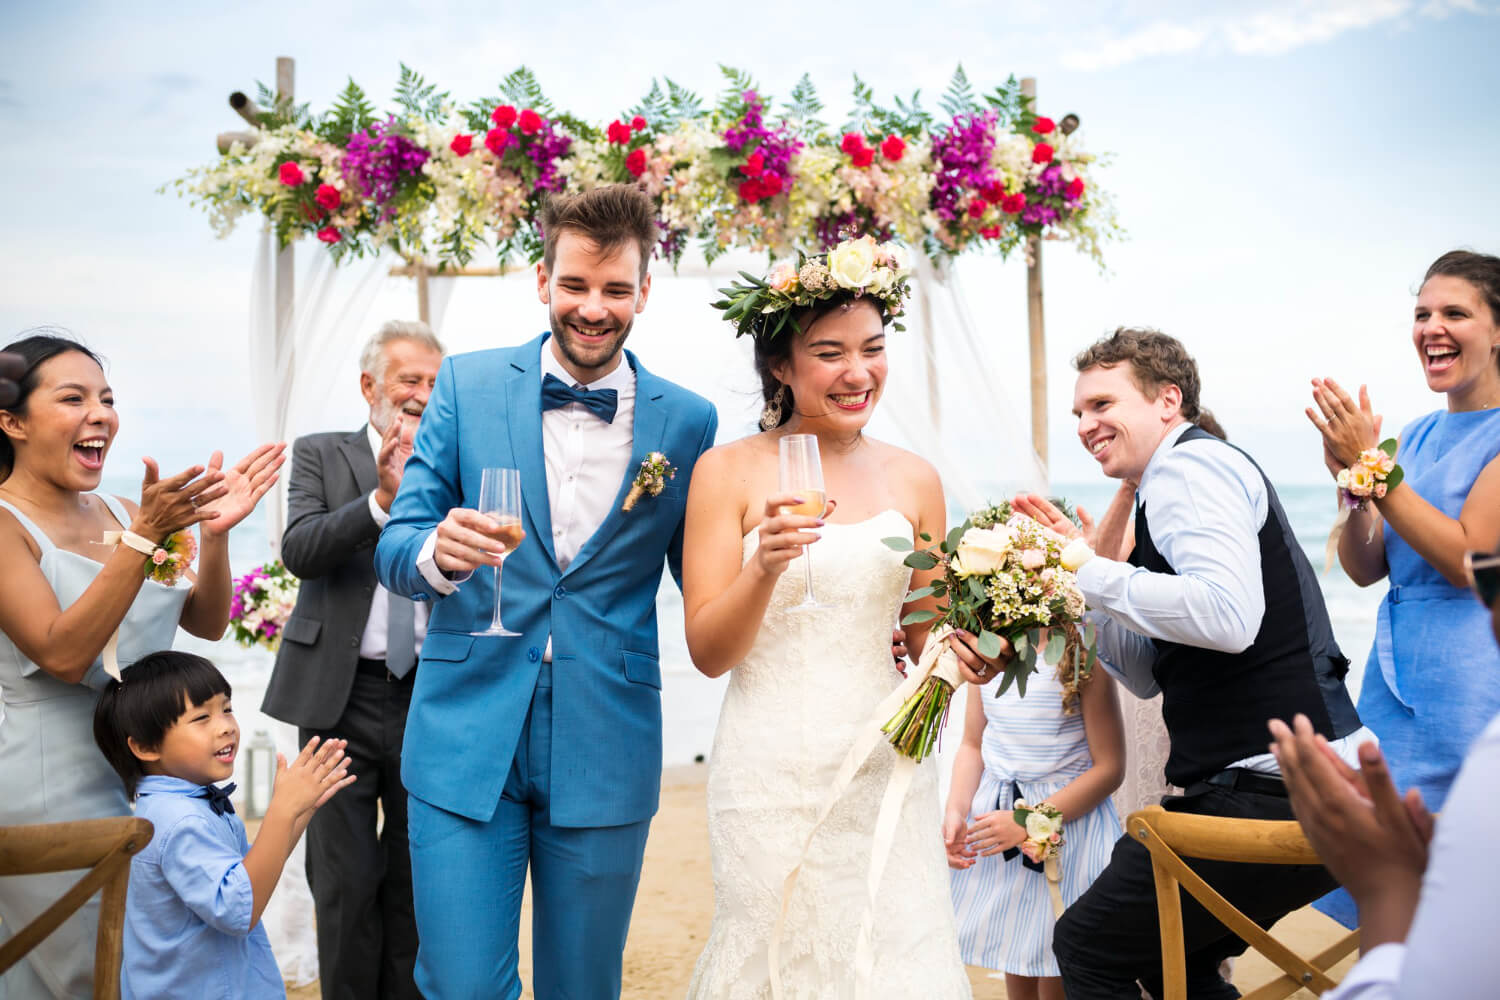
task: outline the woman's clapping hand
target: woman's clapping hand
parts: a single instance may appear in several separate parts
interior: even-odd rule
[[[223,491],[203,506],[205,513],[203,530],[212,534],[224,534],[244,519],[253,509],[278,478],[277,471],[285,461],[285,443],[271,444],[261,445],[223,474]],[[222,452],[214,452],[209,463],[210,471],[217,472],[223,464]]]
[[[1380,440],[1381,416],[1374,413],[1366,386],[1360,386],[1358,404],[1333,379],[1313,378],[1312,392],[1317,408],[1307,407],[1304,413],[1323,437],[1325,465],[1333,475],[1353,465],[1362,451],[1377,446]]]
[[[165,479],[159,478],[159,469],[154,459],[146,457],[139,510],[130,527],[131,531],[158,544],[173,533],[214,516],[208,506],[228,492],[223,484],[224,474],[217,468],[195,466]]]

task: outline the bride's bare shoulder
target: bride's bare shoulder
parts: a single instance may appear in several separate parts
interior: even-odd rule
[[[928,460],[909,450],[881,441],[871,441],[879,450],[878,454],[889,476],[896,477],[903,481],[912,482],[926,488],[940,488],[940,478],[936,469]]]

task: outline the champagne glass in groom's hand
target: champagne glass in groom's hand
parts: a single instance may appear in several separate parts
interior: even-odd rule
[[[482,472],[478,511],[498,526],[493,532],[484,532],[500,545],[500,551],[496,552],[494,606],[492,620],[488,628],[470,634],[478,636],[498,636],[513,637],[522,634],[508,629],[502,624],[501,607],[501,577],[504,559],[521,543],[525,535],[521,519],[520,470],[508,468],[485,468]]]

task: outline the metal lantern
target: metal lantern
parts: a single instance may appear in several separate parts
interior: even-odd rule
[[[275,777],[277,753],[275,744],[267,730],[258,730],[246,750],[246,776],[245,805],[247,817],[257,819],[264,816],[271,797]]]

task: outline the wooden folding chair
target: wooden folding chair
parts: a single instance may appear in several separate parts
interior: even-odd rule
[[[154,833],[150,821],[130,816],[39,825],[0,827],[0,876],[39,874],[89,868],[82,879],[45,911],[0,946],[0,973],[4,973],[83,905],[97,891],[102,891],[94,971],[94,997],[98,1000],[118,1000],[125,905],[131,857],[146,846]]]
[[[1338,984],[1326,971],[1357,947],[1360,935],[1357,930],[1308,960],[1293,952],[1234,907],[1183,862],[1182,856],[1207,860],[1265,864],[1301,865],[1321,863],[1297,822],[1234,819],[1170,812],[1155,804],[1131,814],[1127,819],[1128,834],[1143,844],[1151,853],[1159,914],[1165,1000],[1187,1000],[1185,958],[1180,887],[1185,888],[1210,913],[1284,972],[1281,976],[1245,995],[1243,1000],[1282,1000],[1304,987],[1319,995]]]

